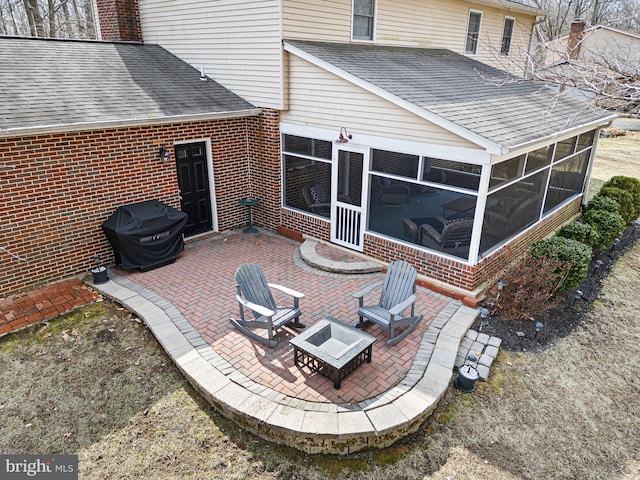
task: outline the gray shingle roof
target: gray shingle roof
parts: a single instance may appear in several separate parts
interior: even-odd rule
[[[206,82],[199,80],[200,72],[157,45],[50,40],[0,37],[0,134],[22,129],[80,124],[138,122],[150,119],[155,120],[203,115],[222,115],[255,110],[254,106],[209,78]]]
[[[365,87],[381,88],[395,98],[407,102],[426,118],[434,118],[444,127],[478,141],[478,136],[493,145],[507,149],[543,139],[573,128],[600,121],[606,123],[613,115],[569,97],[555,94],[542,84],[509,76],[503,71],[445,49],[434,49],[312,42],[285,40],[286,48],[294,53],[304,52],[306,58],[348,79],[353,79]]]

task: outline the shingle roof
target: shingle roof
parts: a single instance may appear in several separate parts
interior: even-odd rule
[[[286,49],[374,92],[381,88],[401,105],[408,105],[416,112],[446,128],[468,137],[475,143],[483,140],[504,150],[543,139],[567,130],[600,121],[605,123],[612,118],[611,114],[569,97],[555,94],[542,84],[509,76],[503,71],[445,49],[432,49],[351,44],[323,43],[285,40]]]
[[[178,121],[189,116],[236,114],[255,110],[254,106],[210,79],[201,82],[200,72],[157,45],[51,40],[3,37],[0,43],[0,134],[30,128],[107,123],[121,123],[174,118]]]

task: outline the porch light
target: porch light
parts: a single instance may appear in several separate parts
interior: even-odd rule
[[[342,127],[340,131],[338,139],[337,138],[336,143],[347,143],[351,138],[352,140],[352,135],[347,132],[346,127]]]
[[[170,156],[170,152],[167,150],[165,145],[162,145],[159,151],[159,156],[160,158],[162,163],[166,163],[169,160]]]

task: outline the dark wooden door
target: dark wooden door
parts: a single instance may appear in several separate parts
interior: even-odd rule
[[[187,237],[210,231],[212,227],[211,196],[207,164],[205,142],[179,145],[175,146],[177,173],[181,202],[181,210],[187,214],[188,218],[184,233]]]

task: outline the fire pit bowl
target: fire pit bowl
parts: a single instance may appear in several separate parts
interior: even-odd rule
[[[334,380],[334,388],[339,389],[344,378],[364,362],[371,363],[372,345],[376,341],[375,337],[351,326],[330,317],[327,317],[294,338],[289,343],[294,346],[294,362],[297,367],[304,366],[315,372]]]

